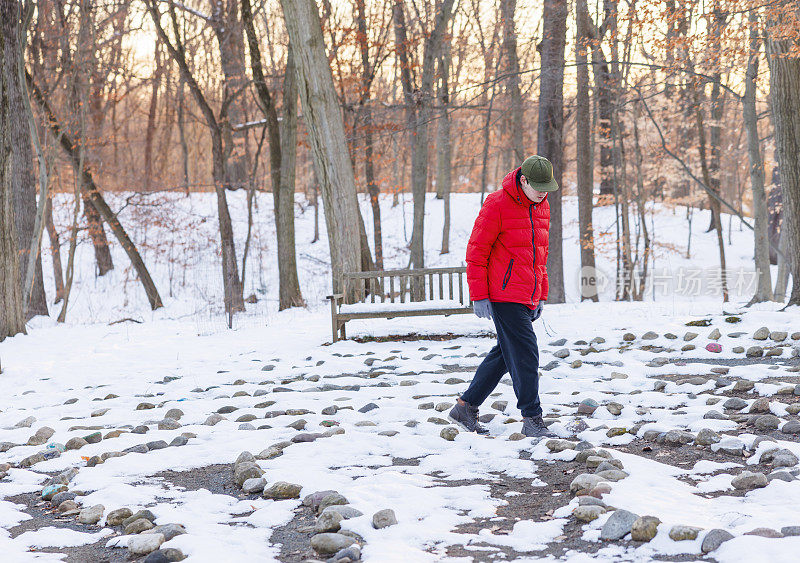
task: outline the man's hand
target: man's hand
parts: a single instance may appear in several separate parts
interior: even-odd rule
[[[492,315],[491,304],[489,299],[482,299],[484,300],[473,301],[473,308],[476,315],[480,318],[485,318],[492,319]]]
[[[541,315],[543,308],[543,304],[544,302],[540,300],[536,308],[533,313],[533,319],[534,321],[538,319]]]

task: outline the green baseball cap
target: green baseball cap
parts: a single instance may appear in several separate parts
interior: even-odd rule
[[[551,162],[542,156],[534,155],[526,159],[521,166],[521,172],[526,178],[531,186],[536,190],[546,192],[556,191],[559,187],[553,176],[553,168]]]

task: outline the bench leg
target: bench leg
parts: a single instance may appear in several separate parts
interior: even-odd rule
[[[340,335],[340,339],[342,340],[346,340],[345,326],[345,322],[343,321],[341,322],[340,323],[340,331],[341,331]]]

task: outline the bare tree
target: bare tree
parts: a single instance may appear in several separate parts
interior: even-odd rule
[[[256,35],[250,0],[241,0],[243,22],[247,37],[255,86],[261,108],[265,115],[269,139],[270,163],[278,252],[279,290],[279,310],[304,304],[299,284],[296,261],[294,213],[295,173],[297,137],[297,90],[296,73],[291,44],[288,52],[283,84],[284,103],[282,128],[279,124],[276,108],[264,76],[260,49]]]
[[[452,147],[450,113],[450,97],[449,88],[451,57],[451,51],[450,38],[445,38],[439,57],[439,99],[440,107],[438,111],[437,133],[436,137],[437,159],[436,175],[437,181],[437,194],[441,194],[443,201],[443,225],[441,249],[440,254],[449,254],[449,240],[451,213],[452,158]]]
[[[563,303],[565,299],[562,245],[562,199],[563,186],[562,177],[564,164],[563,151],[563,92],[564,58],[566,36],[567,0],[545,0],[543,7],[543,38],[537,48],[542,56],[541,70],[538,131],[538,154],[551,160],[555,180],[562,188],[549,194],[548,201],[550,208],[550,226],[548,266],[549,289],[548,302]]]
[[[503,31],[503,52],[505,63],[505,72],[507,76],[505,87],[510,99],[511,120],[511,146],[516,162],[521,163],[526,157],[524,149],[524,127],[523,123],[524,111],[520,89],[520,69],[517,51],[517,39],[514,16],[516,9],[516,0],[500,0],[500,7]]]
[[[315,0],[281,0],[289,38],[294,48],[303,114],[308,130],[315,171],[321,185],[330,250],[334,293],[344,292],[348,298],[352,300],[354,288],[342,288],[341,283],[341,273],[360,271],[361,259],[361,239],[358,223],[360,219],[352,163],[347,146],[343,120],[323,39],[319,15]]]

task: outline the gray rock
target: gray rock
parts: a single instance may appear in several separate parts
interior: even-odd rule
[[[357,517],[364,515],[362,512],[350,506],[346,505],[334,505],[328,506],[322,511],[322,514],[329,512],[333,512],[338,513],[344,520]]]
[[[88,442],[84,439],[79,437],[75,437],[68,440],[65,444],[65,450],[75,450],[79,449],[88,444]]]
[[[138,425],[131,430],[132,433],[137,434],[146,434],[149,430],[148,426],[144,425]]]
[[[267,482],[263,477],[254,478],[248,479],[243,483],[242,490],[245,493],[250,494],[255,493],[259,493],[263,492]]]
[[[763,348],[759,346],[752,346],[747,348],[746,352],[746,356],[749,357],[759,357],[763,356]]]
[[[179,535],[186,534],[186,529],[182,524],[174,523],[169,523],[154,527],[146,532],[148,534],[162,534],[167,542],[168,541]]]
[[[311,507],[316,510],[322,500],[326,497],[333,494],[339,494],[333,490],[325,490],[323,491],[316,491],[305,496],[302,502],[303,506],[307,506]]]
[[[76,493],[68,491],[64,491],[56,494],[50,499],[51,505],[57,507],[67,500],[73,500],[77,497]]]
[[[397,524],[397,519],[393,509],[384,509],[375,513],[372,518],[372,524],[375,529],[382,529]]]
[[[103,515],[105,508],[102,504],[98,504],[91,507],[88,507],[81,510],[78,516],[78,520],[80,523],[89,525],[98,523]]]
[[[167,448],[168,446],[167,442],[163,440],[158,440],[156,441],[152,441],[145,444],[150,452],[151,451]]]
[[[784,424],[781,428],[781,432],[787,434],[795,435],[800,434],[800,421],[794,420],[790,420]]]
[[[674,446],[679,446],[685,444],[691,443],[695,440],[695,436],[690,432],[679,430],[672,430],[667,432],[664,438],[664,442],[669,445]]]
[[[204,423],[204,425],[211,426],[213,426],[224,420],[226,420],[225,417],[221,416],[220,414],[214,413],[208,417]]]
[[[358,412],[363,413],[365,413],[375,409],[378,409],[379,407],[377,404],[373,403],[369,403],[358,409]]]
[[[165,418],[158,423],[158,430],[174,430],[180,428],[181,424],[177,420],[170,418]]]
[[[769,398],[765,397],[761,397],[753,401],[749,410],[750,413],[770,413],[770,403]]]
[[[788,333],[785,331],[774,331],[770,333],[769,338],[774,341],[778,342],[782,342],[783,341],[788,337]]]
[[[795,479],[791,474],[786,471],[775,471],[767,476],[768,482],[770,483],[775,480],[780,480],[786,482],[791,482],[795,480]]]
[[[669,536],[672,540],[677,541],[695,540],[702,529],[695,527],[683,525],[675,525],[670,529]]]
[[[564,359],[570,355],[570,351],[566,348],[562,348],[554,352],[553,355],[554,356],[560,359]]]
[[[322,512],[317,519],[314,528],[315,533],[338,532],[341,528],[341,524],[343,517],[339,513],[332,511]]]
[[[694,339],[698,336],[698,333],[692,332],[686,332],[683,338],[684,341],[690,341]]]
[[[124,527],[124,532],[126,535],[137,534],[141,533],[147,530],[150,530],[154,528],[154,524],[149,520],[145,518],[140,518],[132,522],[131,522]]]
[[[30,428],[37,419],[32,416],[28,416],[15,424],[13,428]]]
[[[750,490],[752,489],[766,487],[768,483],[766,476],[762,473],[757,473],[748,471],[744,471],[733,478],[731,484],[735,489],[742,490]]]
[[[238,487],[242,487],[245,481],[249,479],[261,477],[265,472],[256,464],[252,462],[244,462],[234,467],[234,479]]]
[[[147,519],[151,522],[154,522],[156,518],[154,514],[150,510],[144,509],[145,510],[140,510],[133,514],[122,522],[123,527],[124,527],[137,520],[141,518]]]
[[[132,511],[128,508],[124,507],[124,508],[117,509],[112,511],[107,515],[106,522],[106,526],[116,526],[121,525],[123,521],[132,516]]]
[[[189,438],[181,435],[182,436],[176,436],[169,444],[170,447],[176,447],[183,446],[187,444],[189,440]]]
[[[707,338],[711,340],[719,340],[721,337],[721,333],[718,328],[714,328],[708,335]]]
[[[709,445],[720,442],[721,436],[716,432],[712,430],[707,428],[702,428],[698,433],[695,439],[695,444],[703,446]]]
[[[280,481],[275,483],[268,488],[264,490],[263,495],[264,498],[279,500],[292,499],[299,498],[302,487],[301,485],[294,484],[283,481]]]
[[[459,434],[459,430],[455,427],[449,426],[441,430],[440,435],[444,440],[449,441],[454,441],[456,436]]]
[[[131,537],[128,541],[128,549],[130,554],[134,556],[139,556],[148,554],[156,550],[164,543],[165,539],[162,534],[143,534]]]
[[[737,392],[748,392],[754,389],[755,384],[753,381],[745,380],[737,380],[734,385],[733,390]]]
[[[326,496],[320,500],[317,506],[317,512],[321,513],[330,506],[343,505],[348,504],[348,500],[342,495],[336,492],[326,495]]]
[[[580,402],[577,410],[578,414],[586,414],[591,415],[599,407],[599,403],[595,400],[590,398],[587,398]]]
[[[180,420],[184,414],[182,410],[177,408],[170,408],[165,414],[165,418],[170,418],[174,420]]]
[[[45,426],[40,428],[30,437],[28,441],[28,445],[37,446],[45,444],[55,433],[53,429]]]
[[[728,417],[716,410],[713,409],[706,412],[703,417],[704,419],[715,420],[727,420]]]
[[[747,407],[747,401],[737,397],[731,397],[724,402],[723,405],[724,408],[730,410],[741,410]]]
[[[616,469],[609,469],[607,470],[599,471],[595,474],[597,475],[605,480],[612,482],[619,481],[629,476],[627,472]]]
[[[574,509],[572,513],[577,520],[588,523],[598,518],[602,514],[606,512],[606,508],[598,505],[580,505]]]
[[[747,532],[743,535],[766,537],[767,538],[778,538],[782,537],[782,534],[776,530],[769,528],[764,527],[760,527]]]
[[[772,463],[773,467],[793,467],[799,463],[800,461],[796,455],[791,451],[787,449],[780,449],[772,455]]]
[[[314,551],[321,555],[332,555],[348,547],[357,541],[349,536],[337,533],[321,533],[314,535],[311,539],[311,546]]]
[[[589,505],[600,506],[604,508],[608,508],[605,502],[598,498],[587,495],[583,495],[585,496],[578,497],[578,502],[579,506],[585,506]]]
[[[555,453],[563,451],[569,449],[575,449],[575,443],[567,440],[559,439],[549,439],[545,445],[550,451]]]
[[[657,528],[661,521],[657,517],[651,516],[641,516],[633,524],[631,528],[631,538],[633,541],[648,542],[654,538],[657,533]]]
[[[754,332],[753,337],[754,340],[765,340],[769,337],[770,331],[767,327],[761,327]]]
[[[763,431],[770,431],[778,429],[781,421],[777,416],[770,414],[766,414],[757,417],[754,424],[757,429]]]
[[[590,490],[605,479],[601,477],[593,474],[583,473],[574,478],[570,485],[570,491],[574,493],[584,490]]]
[[[492,403],[491,408],[498,411],[502,412],[506,410],[508,403],[507,401],[497,400]]]
[[[783,536],[800,536],[800,526],[786,526],[782,527],[780,531]]]
[[[39,463],[46,460],[45,456],[41,453],[37,453],[32,455],[28,456],[20,461],[18,465],[22,468],[30,467],[37,463]]]
[[[728,531],[721,529],[713,529],[707,533],[702,542],[701,549],[702,553],[709,553],[715,550],[723,543],[735,537]]]
[[[623,509],[616,509],[611,515],[601,529],[601,539],[606,540],[618,540],[622,538],[631,531],[633,523],[639,519],[638,515]]]
[[[357,545],[352,545],[339,551],[329,559],[327,563],[348,563],[358,561],[361,559],[361,548]]]

